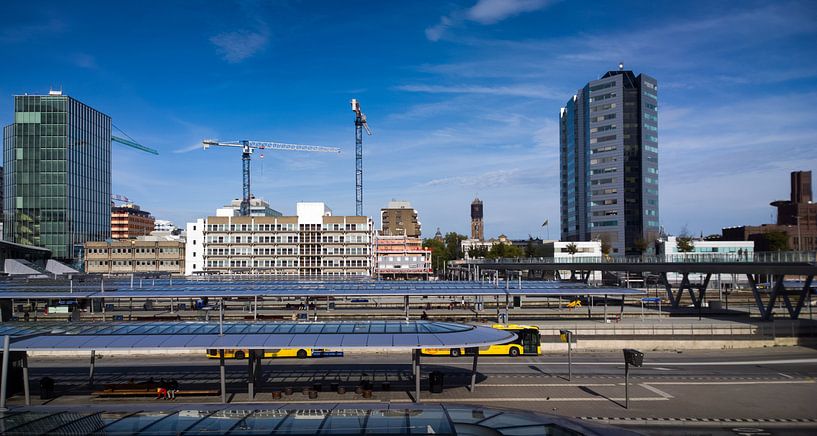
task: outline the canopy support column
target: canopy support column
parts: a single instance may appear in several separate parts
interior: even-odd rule
[[[418,403],[420,402],[420,389],[421,373],[420,352],[420,348],[414,351],[416,361],[415,368],[414,379],[415,377],[415,402]]]
[[[250,349],[248,355],[248,400],[254,400],[255,366],[255,350]]]
[[[0,411],[7,411],[6,404],[6,400],[8,376],[8,362],[9,358],[10,336],[5,335],[3,341],[2,371],[0,375]]]
[[[219,349],[220,373],[221,404],[226,403],[226,385],[225,368],[224,349]]]
[[[91,350],[90,362],[89,377],[89,386],[93,386],[94,382],[95,362],[95,350]]]
[[[470,390],[473,393],[475,390],[475,386],[477,370],[478,358],[479,353],[479,349],[476,349],[474,353],[473,360],[471,379]]]
[[[28,363],[27,352],[23,352],[22,364],[23,382],[25,403],[26,407],[31,405],[30,391],[29,378],[29,372]]]
[[[257,320],[258,308],[258,296],[256,295],[254,296],[253,315],[253,319],[256,320]]]
[[[410,302],[410,298],[408,295],[404,296],[404,302],[405,320],[409,322],[410,316],[410,312],[409,308]]]

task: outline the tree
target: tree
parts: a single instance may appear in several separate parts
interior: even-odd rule
[[[497,243],[492,246],[488,251],[486,257],[490,259],[522,257],[524,256],[524,251],[522,248],[514,246],[509,244]]]
[[[676,246],[679,252],[684,253],[688,253],[694,251],[694,245],[692,237],[688,236],[678,236],[676,239]]]
[[[572,256],[576,254],[579,250],[578,246],[574,243],[571,242],[571,243],[566,246],[565,248],[570,255]]]
[[[483,246],[474,246],[469,249],[468,254],[469,258],[483,258],[487,256],[488,251],[487,247]]]
[[[649,246],[649,242],[645,239],[641,238],[638,239],[634,241],[634,246],[640,255],[643,255]]]
[[[455,232],[450,232],[445,235],[444,239],[446,252],[449,260],[460,259],[464,257],[461,248],[461,242],[466,239],[466,236],[458,234]]]
[[[611,244],[609,236],[606,234],[601,234],[598,238],[600,239],[598,239],[601,243],[601,248],[602,254],[606,256],[611,254],[612,248],[612,244]]]
[[[433,268],[435,272],[439,272],[443,270],[443,265],[448,261],[445,244],[441,241],[431,238],[427,238],[423,240],[423,247],[426,248],[431,249],[432,253],[432,260]]]
[[[763,240],[765,247],[766,251],[789,251],[789,236],[787,232],[783,231],[771,231],[763,235]]]

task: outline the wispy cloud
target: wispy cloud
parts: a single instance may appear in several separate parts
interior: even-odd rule
[[[553,91],[545,86],[534,84],[522,84],[518,85],[492,86],[462,85],[455,85],[451,86],[441,85],[401,85],[396,88],[403,91],[438,94],[474,94],[495,95],[525,97],[532,98],[563,99],[564,95]]]
[[[262,4],[250,1],[243,1],[238,4],[246,24],[237,30],[220,33],[211,37],[210,41],[216,48],[217,53],[228,63],[239,63],[251,57],[265,49],[270,39],[270,27],[263,17],[263,11]]]
[[[254,55],[263,49],[267,44],[269,40],[268,28],[264,27],[257,31],[243,30],[221,33],[210,38],[210,40],[216,47],[217,52],[221,55],[223,59],[230,63],[238,63]]]
[[[462,187],[475,188],[491,188],[543,183],[543,179],[540,172],[533,170],[525,170],[518,168],[511,169],[503,169],[485,172],[481,174],[440,178],[430,180],[421,184],[420,187],[434,187],[448,185],[454,185]]]
[[[202,149],[202,145],[200,141],[199,143],[192,144],[187,146],[176,149],[171,152],[178,154],[191,152],[193,151]]]
[[[494,24],[513,16],[523,13],[535,11],[543,8],[554,2],[551,0],[478,0],[476,4],[469,8],[457,10],[446,16],[441,17],[439,22],[436,25],[428,27],[425,31],[426,37],[432,41],[436,41],[440,40],[448,29],[461,25],[464,21],[470,21],[485,25]]]
[[[40,22],[7,26],[0,30],[0,42],[5,43],[16,43],[25,42],[37,37],[56,34],[65,31],[67,27],[64,21],[57,18],[51,18],[44,22]]]

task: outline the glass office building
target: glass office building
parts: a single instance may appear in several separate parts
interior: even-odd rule
[[[14,122],[4,128],[3,156],[4,166],[4,218],[3,239],[12,242],[49,248],[54,258],[71,261],[80,256],[84,241],[100,241],[110,238],[111,152],[111,121],[110,117],[60,92],[52,92],[47,95],[26,95],[14,97]]]
[[[644,74],[635,76],[633,72],[621,70],[608,72],[599,79],[590,82],[577,92],[560,111],[560,170],[561,240],[566,241],[580,241],[601,240],[610,247],[610,255],[654,253],[654,243],[659,233],[657,99],[658,87],[655,79]]]

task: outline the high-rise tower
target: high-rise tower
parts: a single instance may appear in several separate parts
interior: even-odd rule
[[[471,239],[484,240],[483,212],[483,202],[479,198],[475,198],[471,205]]]
[[[56,259],[74,260],[85,241],[102,241],[111,238],[111,117],[57,91],[53,91],[47,95],[26,95],[14,97],[14,122],[4,128],[4,230],[4,239],[12,242],[48,248]]]
[[[561,239],[568,241],[602,240],[611,248],[610,254],[640,254],[651,251],[659,230],[658,175],[657,92],[657,80],[645,74],[636,75],[620,65],[619,70],[606,72],[600,79],[588,83],[570,99],[560,113],[560,143]]]

